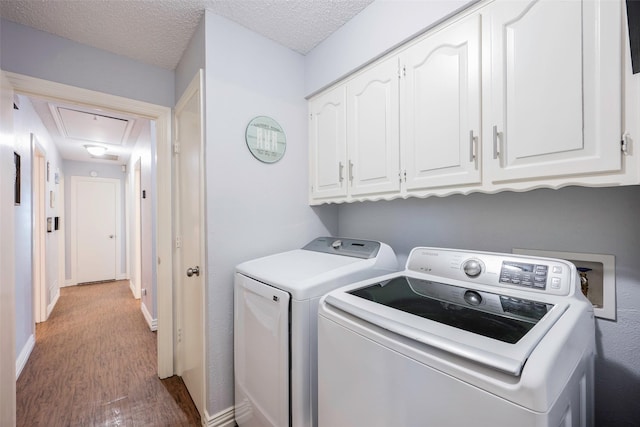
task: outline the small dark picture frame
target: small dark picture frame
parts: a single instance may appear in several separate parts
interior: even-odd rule
[[[19,206],[21,202],[21,159],[20,155],[15,152],[14,153],[15,179],[14,190],[14,205]]]

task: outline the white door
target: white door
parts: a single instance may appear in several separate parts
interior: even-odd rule
[[[234,309],[234,337],[235,415],[237,424],[241,427],[280,427],[289,425],[289,307],[290,295],[282,290],[272,287],[240,274],[235,274]]]
[[[205,277],[204,242],[205,235],[204,218],[203,118],[202,97],[202,73],[200,70],[179,101],[175,109],[176,143],[179,148],[175,163],[178,194],[177,201],[178,241],[180,242],[177,257],[178,292],[180,297],[178,336],[178,370],[201,416],[205,416],[205,381],[204,358],[205,347],[204,332]]]
[[[406,172],[406,190],[415,190],[480,182],[478,151],[480,127],[480,88],[481,80],[480,57],[480,15],[475,15],[434,34],[408,49],[402,56],[403,72],[401,96],[403,121],[401,132],[402,145],[404,149],[403,168]]]
[[[486,152],[494,160],[487,163],[494,182],[533,178],[540,178],[621,170],[621,119],[620,2],[584,0],[579,1],[529,0],[525,1],[502,1],[491,4],[486,15],[489,23],[485,39],[490,41],[489,50],[484,56],[489,66],[490,84],[486,91],[490,98],[490,105],[486,112],[485,132]]]
[[[75,282],[80,283],[110,280],[115,280],[118,257],[118,245],[121,238],[118,234],[120,230],[120,181],[115,179],[95,178],[72,176],[72,242],[75,255],[73,268],[75,272]]]
[[[400,191],[399,170],[399,103],[398,62],[397,57],[393,57],[358,75],[347,83],[347,134],[349,163],[347,167],[351,188],[350,192],[353,196]]]
[[[312,199],[319,200],[347,196],[347,182],[345,178],[347,163],[346,128],[345,86],[342,85],[310,101],[309,105],[310,121],[309,133],[310,151],[310,167],[311,195]]]

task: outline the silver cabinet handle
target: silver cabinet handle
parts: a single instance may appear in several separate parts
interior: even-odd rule
[[[199,266],[195,266],[195,267],[187,269],[186,274],[188,277],[192,277],[193,275],[197,276],[201,275],[200,274]]]
[[[469,162],[473,162],[476,158],[476,147],[475,143],[477,138],[473,136],[473,130],[470,130],[470,137],[469,135],[470,140],[469,143],[470,147],[469,152]]]
[[[498,143],[498,139],[501,133],[497,131],[497,125],[493,125],[493,159],[497,159],[500,155],[499,147]]]
[[[339,182],[342,183],[344,178],[343,176],[343,172],[344,166],[342,162],[339,162]]]

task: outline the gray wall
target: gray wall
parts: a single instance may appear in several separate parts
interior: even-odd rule
[[[67,227],[65,227],[65,239],[67,243],[65,249],[65,278],[68,280],[73,279],[71,271],[72,260],[71,257],[71,225],[74,220],[71,208],[71,177],[75,176],[86,177],[90,177],[92,171],[97,173],[97,178],[105,178],[116,179],[120,181],[120,191],[121,207],[120,211],[121,219],[121,228],[118,232],[119,236],[125,237],[126,233],[126,192],[125,188],[127,175],[122,170],[120,165],[63,160],[63,167],[65,174],[65,214]],[[120,270],[116,272],[117,278],[125,277],[127,273],[126,268],[126,258],[128,255],[126,245],[126,239],[120,237],[119,241],[120,247]]]
[[[478,0],[376,0],[352,19],[308,53],[305,59],[305,95],[309,95],[360,67],[413,36],[436,24],[457,11],[466,7]]]
[[[32,199],[31,195],[32,187],[33,158],[31,156],[31,134],[35,135],[38,146],[43,150],[50,169],[50,178],[46,185],[46,217],[64,216],[64,208],[60,202],[60,186],[55,183],[54,174],[57,170],[64,177],[64,166],[57,150],[43,124],[29,100],[23,96],[19,96],[20,110],[14,110],[14,131],[16,143],[16,151],[21,155],[22,201],[20,206],[15,208],[16,284],[15,290],[16,308],[16,352],[18,356],[23,350],[33,332],[34,318],[33,308],[32,261]],[[46,265],[45,276],[47,291],[46,302],[49,306],[59,293],[60,264],[59,241],[62,237],[61,231],[54,231],[45,235],[45,249]],[[54,191],[56,203],[54,209],[49,206],[49,191]]]
[[[174,106],[174,72],[138,62],[125,57],[78,43],[73,41],[5,20],[0,20],[0,69],[52,81],[170,107]]]
[[[246,260],[276,252],[298,248],[319,235],[337,232],[335,206],[313,209],[308,206],[307,173],[308,168],[306,115],[307,107],[304,97],[304,57],[227,20],[206,11],[205,19],[206,47],[206,171],[207,284],[206,295],[207,361],[208,383],[207,409],[210,415],[233,406],[233,275],[235,265]],[[257,115],[271,116],[282,126],[287,136],[287,149],[283,159],[274,164],[265,164],[255,159],[245,145],[244,134],[248,122]]]

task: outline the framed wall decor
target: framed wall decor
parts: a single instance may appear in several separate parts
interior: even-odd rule
[[[248,148],[254,157],[264,163],[274,163],[280,160],[284,156],[286,149],[286,136],[281,126],[272,118],[265,116],[257,116],[251,120],[247,126],[245,134],[245,140]]]

